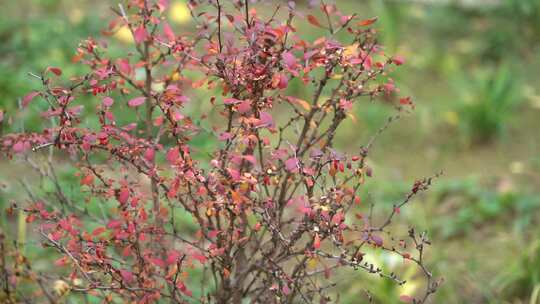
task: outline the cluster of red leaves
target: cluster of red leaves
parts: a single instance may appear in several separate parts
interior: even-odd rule
[[[400,57],[388,57],[376,39],[376,31],[370,27],[377,19],[360,20],[354,15],[345,15],[333,5],[322,3],[318,17],[307,15],[307,22],[328,32],[314,41],[304,40],[293,24],[304,22],[292,3],[276,9],[264,18],[246,1],[209,1],[209,7],[192,0],[189,4],[197,29],[186,34],[175,33],[164,17],[168,1],[131,0],[127,7],[112,8],[117,15],[103,34],[109,35],[126,26],[132,33],[136,50],[117,58],[107,57],[107,43],[90,38],[81,43],[73,60],[88,65],[90,72],[65,84],[60,68],[50,67],[37,77],[44,87],[23,97],[22,106],[40,102],[49,107],[41,116],[54,125],[37,133],[9,134],[0,139],[2,150],[10,157],[29,159],[45,150],[71,157],[79,171],[80,190],[107,208],[102,215],[89,214],[84,202],[73,201],[64,191],[52,171],[37,171],[57,184],[55,199],[34,197],[30,205],[21,207],[42,237],[44,244],[60,253],[54,265],[68,269],[70,274],[61,278],[73,293],[90,294],[108,301],[119,299],[147,304],[163,298],[179,304],[195,297],[187,270],[200,269],[205,280],[196,300],[201,302],[240,303],[246,299],[259,303],[331,302],[332,273],[339,267],[358,268],[404,285],[404,281],[363,260],[365,250],[372,248],[396,254],[417,265],[426,278],[425,293],[401,298],[422,304],[438,286],[423,263],[423,249],[429,242],[425,236],[412,230],[396,245],[387,229],[394,215],[417,193],[430,187],[431,178],[418,181],[404,201],[396,203],[391,213],[379,226],[369,216],[357,211],[361,201],[358,192],[372,173],[366,162],[375,137],[351,156],[332,149],[338,126],[346,119],[355,119],[352,110],[355,103],[398,93],[388,72],[405,61]],[[195,159],[191,140],[208,123],[220,144],[209,161]],[[82,122],[81,96],[91,95],[98,101],[92,114],[100,124],[93,128]],[[219,116],[190,117],[185,105],[210,102]],[[197,228],[194,232],[179,230],[178,213],[189,214]],[[307,88],[311,95],[293,97],[287,87],[294,81]],[[208,89],[221,95],[198,101],[189,92]],[[13,272],[3,269],[10,279],[5,290],[8,294],[20,282]],[[406,96],[394,105],[401,111],[413,103]],[[132,121],[120,124],[115,117],[129,111]],[[41,290],[52,303],[56,298],[46,287]],[[40,286],[53,278],[33,276]],[[335,37],[339,32],[348,37],[340,42]],[[316,270],[307,266],[316,260]]]

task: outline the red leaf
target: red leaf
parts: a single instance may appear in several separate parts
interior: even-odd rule
[[[161,12],[162,12],[168,8],[169,6],[169,0],[160,0],[158,1],[158,5],[159,7]]]
[[[131,272],[127,270],[122,269],[121,268],[120,273],[124,282],[129,283],[133,280],[134,277],[132,272]]]
[[[151,258],[149,259],[151,263],[159,267],[163,268],[165,267],[165,263],[162,259],[156,258]]]
[[[400,65],[404,64],[405,62],[405,61],[404,57],[398,55],[392,58],[393,63],[399,66]]]
[[[1,109],[0,111],[0,122],[2,122],[4,118],[4,113]]]
[[[176,37],[174,32],[168,23],[164,21],[163,24],[163,30],[165,35],[169,41],[173,41],[177,38]]]
[[[168,254],[167,259],[166,261],[168,265],[170,265],[176,263],[178,259],[181,255],[175,249]]]
[[[291,172],[295,173],[299,171],[299,163],[297,158],[294,157],[289,159],[285,162],[286,169]]]
[[[237,106],[237,108],[238,112],[243,114],[244,113],[249,112],[247,111],[251,110],[251,101],[247,100],[243,101]]]
[[[62,75],[62,70],[60,68],[56,67],[49,67],[48,66],[47,71],[49,71],[53,73],[58,76]]]
[[[323,12],[325,12],[325,14],[331,14],[335,13],[336,9],[336,6],[334,5],[325,4],[321,4],[321,6],[320,7]]]
[[[287,76],[283,74],[280,74],[279,76],[279,80],[278,87],[281,89],[286,89],[288,85],[289,80]]]
[[[25,151],[25,147],[24,143],[19,141],[20,142],[15,143],[12,147],[13,151],[16,153],[21,153]]]
[[[124,187],[122,187],[119,192],[118,196],[118,200],[122,205],[126,204],[129,198],[130,193],[128,188]]]
[[[176,122],[181,120],[185,118],[185,116],[180,112],[176,110],[173,110],[171,115],[173,120]]]
[[[241,177],[240,173],[239,171],[232,168],[228,168],[227,170],[233,180],[234,181],[236,182],[240,181]]]
[[[115,229],[118,228],[123,224],[118,220],[112,220],[107,224],[107,228],[111,229]]]
[[[229,140],[229,139],[233,138],[233,134],[228,132],[223,132],[218,136],[218,140],[223,141]]]
[[[363,67],[367,70],[370,70],[372,67],[372,57],[370,56],[366,56],[363,63]]]
[[[105,107],[110,107],[114,104],[114,100],[110,97],[105,97],[102,101],[102,105]]]
[[[132,70],[129,61],[129,59],[125,58],[123,59],[121,59],[117,60],[117,63],[121,72],[126,75],[131,73]]]
[[[65,266],[67,264],[68,260],[69,259],[65,256],[63,257],[62,257],[56,260],[54,263],[55,266]]]
[[[376,17],[374,17],[369,19],[363,20],[357,23],[358,26],[367,26],[372,24],[376,22],[378,18]]]
[[[274,125],[274,123],[273,118],[271,114],[267,112],[260,112],[260,120],[258,124],[257,122],[257,126],[261,127],[262,126],[269,127],[273,127]]]
[[[171,164],[175,164],[179,158],[180,156],[179,152],[179,148],[177,147],[170,149],[167,153],[166,157],[169,163]]]
[[[256,156],[250,155],[244,155],[243,158],[249,162],[254,165],[256,165],[257,161],[255,157]]]
[[[283,294],[286,296],[290,294],[291,292],[291,291],[288,285],[286,284],[285,283],[282,289]]]
[[[155,150],[152,148],[147,148],[144,153],[144,157],[147,161],[152,162],[154,161],[155,155]]]
[[[136,42],[137,43],[141,43],[147,40],[148,36],[148,32],[147,32],[145,27],[141,25],[134,31],[134,38]]]
[[[187,296],[190,297],[192,296],[192,292],[188,289],[187,288],[185,284],[183,282],[179,281],[176,286],[177,286],[178,289]]]
[[[34,98],[40,94],[40,93],[35,91],[28,94],[24,97],[23,96],[22,104],[23,108],[28,106],[28,105]]]
[[[137,107],[141,105],[145,102],[146,98],[147,97],[140,96],[142,97],[137,97],[133,99],[131,99],[128,103],[129,106],[132,107]]]
[[[344,220],[344,216],[342,212],[339,212],[335,214],[332,218],[331,222],[336,225],[342,224],[340,223]]]
[[[316,17],[312,15],[308,15],[307,18],[309,23],[310,23],[315,26],[319,27],[323,27],[322,26],[319,22]]]
[[[296,57],[290,52],[284,52],[282,55],[283,60],[285,64],[286,64],[288,68],[292,69],[296,67],[297,63]]]
[[[415,299],[410,296],[406,295],[401,295],[399,298],[401,302],[408,303],[413,303],[414,300]]]
[[[195,254],[193,254],[193,258],[200,262],[202,264],[204,264],[205,263],[207,259],[206,258],[203,254],[197,253]]]
[[[153,122],[153,125],[156,126],[160,126],[162,125],[164,120],[163,116],[159,116],[155,118]]]
[[[126,257],[130,255],[131,255],[131,248],[130,246],[126,246],[122,251],[122,256]]]
[[[408,105],[412,104],[412,102],[411,97],[403,97],[405,98],[400,98],[400,104],[404,105]]]

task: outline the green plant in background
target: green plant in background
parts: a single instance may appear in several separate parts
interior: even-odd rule
[[[524,251],[523,251],[514,258],[493,281],[494,288],[498,290],[507,298],[530,298],[528,303],[533,304],[540,303],[540,240],[537,239],[531,242]]]
[[[517,232],[524,232],[531,224],[531,214],[540,204],[539,198],[525,189],[517,189],[509,179],[498,180],[498,189],[492,189],[481,183],[480,179],[474,177],[461,180],[450,180],[438,186],[432,199],[440,204],[439,208],[445,212],[441,220],[436,223],[437,231],[442,237],[449,238],[473,232],[475,228],[483,227],[496,220],[502,221],[512,214],[513,218],[511,222]],[[460,202],[466,202],[464,206],[459,205]]]
[[[90,35],[96,34],[102,26],[100,18],[93,13],[88,13],[84,8],[90,3],[69,3],[65,1],[46,1],[23,0],[19,1],[2,1],[3,17],[0,21],[0,71],[0,111],[5,111],[6,121],[8,118],[16,122],[25,120],[25,129],[32,130],[38,127],[40,122],[39,115],[32,114],[28,117],[12,116],[18,106],[17,100],[28,91],[37,88],[36,83],[29,78],[28,72],[40,71],[50,64],[58,66],[63,66],[70,62],[74,54],[73,50],[76,46],[75,42]],[[82,72],[82,67],[70,67],[63,72],[69,75]],[[4,124],[4,132],[8,131],[11,126]],[[21,128],[21,124],[17,123],[11,127]]]
[[[459,79],[457,89],[462,101],[459,106],[459,119],[460,123],[459,127],[465,136],[467,143],[487,143],[493,140],[503,132],[515,108],[520,100],[520,82],[508,65],[502,65],[495,69],[482,69],[475,72],[472,77],[464,77]]]
[[[372,9],[374,13],[378,16],[379,22],[379,30],[383,39],[385,45],[387,49],[391,51],[395,51],[397,47],[400,34],[400,27],[403,23],[402,19],[406,16],[407,7],[398,4],[385,2],[386,1],[373,1],[372,4]]]
[[[508,25],[502,28],[498,27],[496,28],[500,31],[511,32],[508,36],[512,36],[512,44],[514,43],[521,47],[519,52],[528,56],[535,53],[535,46],[539,43],[538,36],[540,33],[540,1],[534,0],[508,0],[502,2],[501,8],[497,12],[501,19],[507,21]],[[503,48],[508,47],[511,43],[507,40],[504,44]],[[515,34],[519,31],[519,35]]]

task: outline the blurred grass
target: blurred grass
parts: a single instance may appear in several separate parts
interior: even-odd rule
[[[370,161],[377,178],[367,184],[365,194],[380,208],[388,208],[407,191],[414,180],[444,169],[446,173],[430,192],[418,199],[401,214],[403,229],[409,222],[429,231],[434,244],[427,255],[437,274],[446,280],[432,303],[538,303],[540,287],[540,233],[538,212],[540,208],[540,136],[537,131],[540,127],[540,78],[537,73],[540,67],[540,3],[534,0],[440,2],[396,0],[341,1],[337,4],[348,13],[357,12],[363,17],[379,16],[377,27],[388,52],[405,56],[408,62],[392,76],[403,94],[412,94],[417,105],[415,113],[404,117],[378,139]],[[5,127],[10,130],[26,129],[37,128],[41,122],[31,109],[14,115],[18,98],[38,85],[26,75],[31,71],[40,71],[48,66],[61,66],[67,76],[82,73],[82,66],[70,64],[78,41],[98,34],[112,14],[107,9],[110,1],[23,0],[2,2],[3,17],[0,22],[0,110],[7,111],[6,120],[14,123]],[[410,278],[407,290],[357,272],[345,272],[341,278],[341,303],[367,302],[366,290],[380,303],[398,303],[399,294],[410,293],[423,286],[415,285],[415,275],[402,262],[374,252],[370,258],[392,269],[400,269]],[[373,102],[363,101],[355,108],[357,121],[348,120],[341,129],[337,144],[344,150],[353,151],[381,126],[394,111],[389,105],[380,100]],[[11,200],[24,196],[24,191],[15,180],[28,176],[21,172],[22,164],[8,165],[2,162],[0,166],[0,208],[5,209]],[[17,228],[17,218],[1,213],[0,227],[26,242],[26,254],[35,258],[38,244],[28,241],[31,225]],[[210,133],[201,132],[193,141],[199,158],[203,160],[216,144]],[[72,169],[58,168],[62,171],[61,184],[69,191],[79,185]],[[112,38],[111,52],[119,54],[130,42],[120,34]],[[185,26],[181,0],[171,1],[176,7],[172,18],[177,27]],[[213,113],[209,106],[191,102],[187,110],[194,114]],[[101,202],[90,200],[85,206],[95,217],[112,210],[100,210]],[[177,214],[184,230],[193,229],[185,215]],[[303,95],[305,87],[291,82],[291,91]],[[206,100],[211,92],[199,90],[190,94]],[[87,194],[72,192],[73,200],[84,201]],[[314,38],[317,33],[306,24],[297,24],[301,29],[309,31]],[[46,193],[52,185],[44,184],[42,190]],[[47,270],[47,261],[37,266]],[[88,99],[88,108],[96,101]]]

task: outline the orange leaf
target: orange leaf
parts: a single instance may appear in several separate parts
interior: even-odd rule
[[[106,228],[104,227],[97,227],[97,228],[93,230],[92,234],[93,236],[97,236],[101,234],[106,231]]]
[[[329,175],[333,177],[335,176],[337,172],[337,168],[335,166],[331,166],[329,170]]]
[[[310,111],[311,109],[311,105],[306,101],[302,99],[290,96],[286,98],[290,101],[289,102],[295,103],[303,107],[305,110]]]
[[[242,203],[243,200],[242,195],[241,196],[238,192],[234,191],[231,191],[231,195],[234,202],[237,203]]]
[[[197,81],[196,81],[192,83],[192,88],[199,88],[203,86],[207,79],[205,78],[202,79]]]
[[[320,237],[318,233],[316,233],[314,239],[313,245],[314,249],[319,249],[321,245],[321,242]]]
[[[369,19],[363,20],[357,23],[358,26],[368,26],[376,22],[378,18],[376,17],[374,17]]]
[[[47,71],[49,71],[53,73],[58,76],[60,76],[62,74],[62,70],[60,68],[56,67],[49,67],[48,66]]]
[[[308,15],[307,18],[309,23],[310,23],[315,26],[319,27],[323,27],[322,26],[319,22],[316,17],[312,15]]]
[[[85,185],[90,186],[92,185],[94,180],[94,176],[90,174],[88,174],[81,179],[80,184],[81,185]]]

